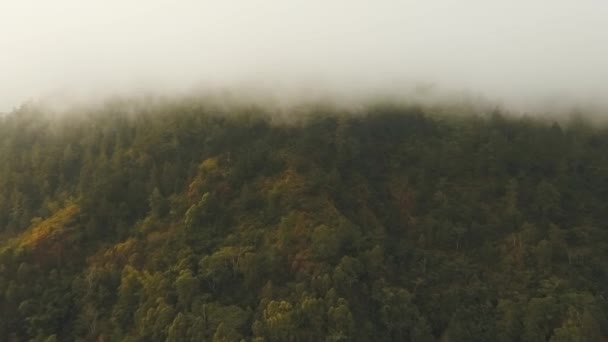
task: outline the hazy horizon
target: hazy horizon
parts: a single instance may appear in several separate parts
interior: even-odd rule
[[[400,90],[422,84],[448,92],[464,92],[514,106],[569,104],[606,105],[608,90],[608,3],[599,0],[565,1],[514,1],[500,4],[484,1],[323,1],[236,1],[228,3],[213,1],[108,1],[93,3],[70,0],[49,1],[7,1],[0,3],[0,85],[0,111],[8,111],[26,101],[51,98],[102,97],[114,93],[152,92],[172,94],[202,88],[253,88],[268,89],[277,94],[300,91],[345,93],[357,96],[374,92],[386,92],[398,96]]]

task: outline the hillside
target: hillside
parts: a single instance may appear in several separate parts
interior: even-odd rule
[[[0,341],[552,341],[601,341],[608,331],[608,127],[594,126],[579,117],[560,123],[499,113],[451,115],[449,107],[436,114],[431,109],[383,104],[350,111],[326,105],[292,108],[277,119],[276,113],[257,105],[217,106],[194,100],[177,99],[151,102],[114,101],[75,113],[55,115],[35,106],[25,106],[0,119]]]

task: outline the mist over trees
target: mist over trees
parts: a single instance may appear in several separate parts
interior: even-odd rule
[[[8,341],[554,341],[599,341],[608,336],[608,226],[608,127],[592,125],[580,115],[559,123],[527,116],[513,117],[497,111],[449,115],[461,109],[375,104],[352,112],[325,104],[290,109],[300,120],[280,120],[261,105],[222,107],[188,99],[142,102],[119,100],[72,115],[52,116],[42,108],[28,105],[0,118],[0,339]]]

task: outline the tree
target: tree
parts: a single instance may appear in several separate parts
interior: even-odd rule
[[[118,299],[116,304],[113,309],[112,320],[119,328],[124,331],[132,324],[135,311],[139,305],[142,290],[142,286],[136,270],[127,265],[123,270],[120,285],[118,289]]]
[[[533,342],[538,341],[546,341],[550,335],[553,324],[557,317],[557,304],[553,297],[547,296],[549,297],[537,298],[532,298],[528,303],[523,321],[524,325],[523,335],[524,340]]]
[[[330,307],[327,314],[328,320],[328,335],[325,341],[347,341],[353,339],[355,335],[355,325],[352,313],[351,312],[346,301],[342,298],[340,298],[335,306]]]
[[[193,298],[197,291],[198,287],[198,281],[192,274],[190,270],[182,270],[179,275],[175,281],[174,285],[176,289],[179,303],[182,307],[187,309],[192,301]]]
[[[258,334],[264,334],[259,337],[265,337],[269,341],[288,341],[294,339],[294,334],[296,330],[296,326],[294,314],[292,306],[289,302],[283,301],[273,301],[275,300],[269,302],[263,312],[263,316],[261,322],[261,328],[258,329]]]
[[[175,342],[188,341],[188,332],[189,326],[187,318],[183,313],[179,312],[173,321],[168,331],[167,342]]]
[[[163,196],[162,196],[158,187],[155,187],[150,195],[149,200],[150,213],[153,217],[158,218],[163,217],[165,214],[167,209],[167,205],[166,201]]]
[[[543,180],[538,185],[536,189],[535,200],[535,206],[540,215],[544,218],[548,219],[552,219],[561,213],[561,194],[554,185],[547,181]]]

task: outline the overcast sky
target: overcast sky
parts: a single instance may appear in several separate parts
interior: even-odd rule
[[[276,84],[321,83],[343,88],[386,86],[399,82],[422,82],[448,88],[468,90],[492,97],[514,100],[545,97],[601,100],[608,92],[608,0],[426,0],[422,1],[360,0],[201,0],[197,1],[177,0],[0,0],[0,111],[9,110],[26,100],[77,93],[104,96],[110,92],[126,92],[136,90],[177,91],[198,85],[231,86],[242,82]]]

